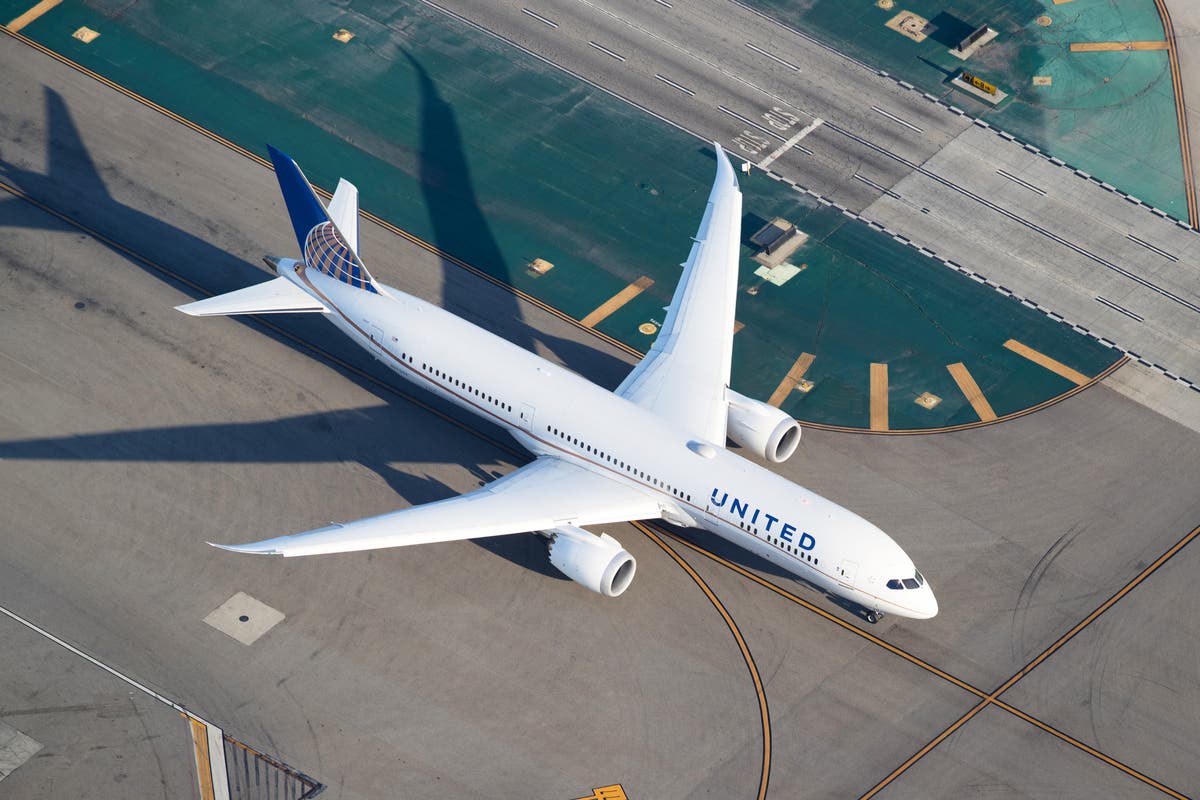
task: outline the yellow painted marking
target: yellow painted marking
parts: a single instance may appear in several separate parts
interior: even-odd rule
[[[1089,377],[1015,340],[1010,339],[1004,343],[1004,347],[1080,386],[1089,383]]]
[[[785,377],[768,400],[768,404],[777,407],[789,396],[803,378],[815,358],[814,354],[806,353],[801,354]]]
[[[885,431],[889,429],[888,397],[888,373],[887,364],[881,363],[870,363],[870,430],[875,431]]]
[[[188,716],[192,734],[196,767],[201,800],[214,800],[215,796],[212,780],[212,774],[206,726],[194,718]]]
[[[752,654],[738,626],[726,608],[697,571],[672,548],[653,530],[644,523],[634,521],[630,524],[649,538],[657,545],[683,569],[702,591],[723,619],[738,645],[752,679],[759,705],[763,744],[759,786],[755,800],[766,800],[771,764],[772,741],[769,709],[762,678]],[[694,547],[670,532],[663,532],[683,545]]]
[[[1169,49],[1166,41],[1127,41],[1125,42],[1092,42],[1070,43],[1070,52],[1088,52],[1144,50],[1156,51]]]
[[[633,283],[626,287],[581,320],[582,325],[589,328],[593,327],[616,311],[653,284],[653,280],[643,275]]]
[[[610,785],[593,789],[593,794],[576,799],[578,800],[629,800],[621,784]]]
[[[1053,0],[1054,5],[1059,5],[1064,4],[1070,2],[1072,2],[1072,0]]]
[[[8,23],[6,27],[12,32],[19,31],[38,18],[61,3],[63,0],[42,0],[31,8]]]
[[[997,419],[997,416],[983,394],[977,383],[962,362],[948,365],[948,370],[962,392],[979,417],[981,421],[991,421]]]

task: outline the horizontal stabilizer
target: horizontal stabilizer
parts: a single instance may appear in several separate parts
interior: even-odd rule
[[[190,315],[199,316],[309,312],[328,312],[325,306],[286,278],[281,276],[266,282],[203,300],[178,306],[177,310]]]

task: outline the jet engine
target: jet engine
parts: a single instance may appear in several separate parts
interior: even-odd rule
[[[801,435],[801,429],[798,423],[780,409],[729,390],[727,437],[737,444],[750,450],[772,463],[782,463],[796,451]]]
[[[615,539],[604,533],[598,537],[582,529],[570,526],[563,526],[547,532],[551,538],[549,549],[551,563],[568,577],[589,589],[607,597],[617,597],[628,588],[636,571],[636,561]]]

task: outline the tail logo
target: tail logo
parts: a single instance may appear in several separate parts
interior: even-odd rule
[[[373,293],[378,293],[372,284],[372,280],[352,249],[346,243],[332,222],[324,222],[313,227],[307,235],[304,246],[304,260],[307,265],[343,283]]]

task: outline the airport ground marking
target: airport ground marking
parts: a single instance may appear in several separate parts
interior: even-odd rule
[[[654,280],[646,276],[641,276],[580,320],[582,326],[590,329],[622,307],[653,285]]]
[[[382,379],[317,345],[292,333],[259,315],[243,315],[244,319],[253,323],[323,359],[328,363],[418,407],[506,452],[523,463],[528,460],[527,455],[480,431],[406,392],[397,386]],[[215,293],[167,267],[141,255],[67,215],[58,212],[0,179],[0,189],[24,200],[40,210],[70,225],[116,251],[205,297],[212,297]]]
[[[963,363],[959,362],[946,366],[949,372],[963,394],[982,421],[996,421],[997,416],[972,375]]]
[[[582,329],[624,353],[641,358],[644,352],[594,328],[584,328],[576,318],[418,237],[369,211],[359,209],[362,217],[443,260],[565,322]],[[163,115],[205,137],[269,169],[274,169],[269,161],[229,140],[27,37],[0,25],[0,31],[66,66]],[[801,421],[805,426],[823,430],[861,434],[914,435],[960,431],[1011,420],[1050,406],[1105,378],[1128,361],[1130,356],[1125,354],[1084,386],[1079,386],[1028,408],[1004,415],[991,422],[980,421],[936,428],[878,430],[806,421]],[[704,137],[614,92],[560,66],[429,0],[420,1],[494,38],[511,44],[526,53],[696,138],[707,141]],[[822,199],[819,195],[768,170],[767,174],[776,180],[786,183],[798,192]],[[44,209],[112,245],[109,241],[76,222],[40,205]],[[332,194],[317,185],[314,190],[328,202]],[[197,285],[188,283],[207,296],[213,295]],[[777,24],[775,20],[746,7],[750,11]],[[187,283],[181,276],[173,275],[175,279]],[[855,215],[854,218],[866,222],[865,218]],[[735,333],[741,329],[735,321]],[[1096,337],[1084,328],[1083,333]],[[1050,316],[1061,321],[1061,317]]]
[[[803,352],[798,358],[779,385],[767,401],[768,405],[779,407],[799,384],[815,359],[815,354]]]
[[[870,430],[878,432],[887,431],[889,427],[888,398],[888,369],[886,363],[870,363],[869,415],[869,424]]]
[[[1200,526],[1193,530],[1108,600],[1015,675],[990,694],[875,635],[865,631],[745,568],[660,527],[659,531],[678,543],[848,631],[975,696],[980,701],[933,740],[924,746],[885,782],[890,782],[989,705],[993,705],[1142,782],[1180,800],[1189,800],[1174,790],[999,698],[1006,691],[1061,647],[1196,537],[1200,535]],[[862,798],[869,798],[887,785],[882,781]]]
[[[1193,529],[1095,609],[961,717],[915,753],[862,796],[859,800],[868,800],[892,782],[987,706],[994,705],[1029,723],[1134,778],[1178,800],[1188,800],[1187,796],[1072,737],[998,699],[1001,695],[1009,690],[1139,585],[1198,536],[1200,532],[1200,526]]]
[[[1003,343],[1005,348],[1080,386],[1086,385],[1090,380],[1087,376],[1068,366],[1012,338]]]
[[[580,798],[576,800],[629,800],[621,784],[614,784],[606,786],[593,788],[593,794]]]
[[[702,591],[721,616],[736,641],[751,676],[758,702],[762,729],[762,757],[760,779],[757,800],[765,800],[769,783],[771,760],[771,729],[768,703],[762,679],[751,651],[735,620],[697,571],[645,523],[634,521],[629,524],[646,536],[668,554],[692,579]],[[667,534],[677,541],[684,541],[671,534]]]
[[[777,593],[845,629],[985,700],[978,708],[993,704],[1032,722],[1039,727],[1154,786],[1158,783],[1083,744],[997,699],[988,700],[982,691],[885,641],[846,622],[749,571],[673,534],[667,534],[676,541]],[[486,442],[519,460],[527,460],[525,454],[508,445],[406,393],[395,386],[335,356],[331,353],[256,316],[252,318],[255,323],[317,355],[346,372],[362,378],[446,422]],[[53,209],[0,180],[0,188],[76,228],[117,251],[168,277],[193,289],[204,296],[213,296],[213,292],[120,244],[72,218]],[[200,719],[179,705],[122,675],[84,653],[0,607],[0,611],[44,635],[75,653],[177,709],[186,717]],[[1170,556],[1200,532],[1198,527],[1187,540],[1174,547]],[[767,714],[765,691],[760,698],[762,713]],[[1127,358],[1109,368],[1105,375],[1124,363]],[[769,737],[769,716],[764,716],[767,733]],[[1184,797],[1166,789],[1173,797]],[[1063,395],[1046,403],[1057,402]],[[766,787],[765,778],[760,788]],[[1069,393],[1085,388],[1081,386]]]
[[[1188,222],[1191,228],[1200,230],[1200,203],[1197,202],[1195,177],[1193,173],[1186,108],[1183,87],[1182,73],[1179,63],[1172,18],[1164,0],[1154,0],[1164,31],[1164,38],[1167,44],[1168,60],[1171,75],[1183,165],[1183,173],[1188,214]]]
[[[1074,42],[1069,45],[1070,52],[1098,52],[1121,51],[1159,51],[1168,49],[1168,42],[1155,40],[1153,41],[1126,41],[1104,42]]]
[[[18,32],[37,19],[52,9],[60,4],[63,0],[43,0],[12,20],[5,26],[9,31]]]

